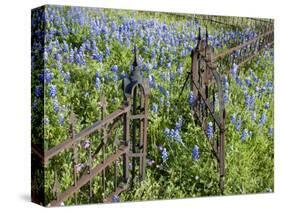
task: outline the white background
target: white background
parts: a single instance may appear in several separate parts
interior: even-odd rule
[[[275,141],[275,194],[246,195],[223,197],[210,197],[179,200],[160,201],[99,205],[95,205],[55,208],[48,210],[63,211],[93,211],[97,210],[102,211],[114,210],[119,211],[148,211],[152,210],[171,211],[201,211],[205,210],[228,211],[277,211],[281,201],[281,182],[280,157],[281,153],[280,138],[281,134],[280,125],[280,52],[280,7],[277,0],[252,1],[240,0],[231,1],[221,0],[183,0],[160,0],[128,0],[124,1],[118,0],[58,1],[17,1],[8,0],[1,1],[0,12],[0,91],[0,159],[0,211],[41,211],[43,208],[30,202],[30,87],[30,9],[45,4],[58,4],[99,7],[135,9],[193,13],[262,17],[275,18]]]

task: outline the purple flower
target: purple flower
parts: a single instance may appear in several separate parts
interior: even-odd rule
[[[118,70],[118,66],[117,65],[113,65],[111,68],[111,69],[113,72],[117,72]]]
[[[241,141],[245,141],[247,137],[248,133],[247,129],[244,129],[241,136]]]
[[[76,172],[80,172],[85,166],[85,164],[81,163],[77,163],[79,164],[75,165]]]
[[[193,107],[195,100],[195,99],[194,95],[192,91],[190,91],[189,96],[189,104],[192,108]]]
[[[118,195],[113,195],[112,198],[112,202],[115,203],[120,202],[120,199]]]
[[[57,90],[55,85],[51,85],[49,88],[49,96],[51,97],[55,97],[57,93]]]
[[[168,154],[169,156],[167,149],[165,148],[164,147],[161,153],[161,155],[163,162],[166,162],[168,159]]]
[[[49,120],[46,116],[43,120],[43,124],[46,125],[50,124],[49,123]]]
[[[196,144],[192,150],[192,159],[196,161],[199,159],[199,148]]]
[[[239,117],[238,121],[237,119],[236,130],[239,131],[240,130],[242,123],[241,117]]]
[[[236,118],[236,114],[235,113],[231,115],[231,123],[234,124],[235,124]]]
[[[269,109],[270,105],[269,102],[266,102],[264,106],[266,108],[264,109]]]
[[[42,94],[42,90],[41,86],[36,86],[35,89],[35,95],[36,97],[40,97]]]
[[[59,121],[60,125],[63,125],[64,123],[64,116],[61,112],[59,115]]]
[[[211,122],[209,122],[207,126],[206,133],[209,140],[213,137],[213,123]]]
[[[266,113],[263,112],[261,117],[259,121],[259,123],[261,126],[265,124],[267,117],[266,118]]]
[[[59,109],[59,104],[57,99],[56,98],[53,102],[53,108],[56,113],[58,113]]]
[[[152,111],[153,113],[157,113],[158,111],[158,105],[155,103],[153,103],[152,106]]]
[[[82,147],[85,149],[87,149],[90,145],[91,141],[90,143],[90,140],[86,139],[88,140],[86,140],[82,143]]]

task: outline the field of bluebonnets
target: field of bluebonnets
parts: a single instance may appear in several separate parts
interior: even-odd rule
[[[45,17],[38,13],[34,13],[32,19],[33,37],[32,46],[32,124],[34,133],[37,125],[44,124],[44,149],[49,149],[69,137],[69,112],[74,111],[77,116],[77,132],[100,119],[100,108],[98,103],[102,93],[106,97],[108,114],[122,105],[123,97],[121,86],[123,78],[128,77],[132,69],[133,54],[132,50],[135,43],[137,45],[139,66],[145,77],[149,78],[151,93],[149,103],[148,154],[146,176],[145,180],[119,196],[118,201],[165,199],[216,195],[220,194],[218,174],[215,161],[210,150],[210,146],[204,133],[194,122],[189,105],[193,101],[188,87],[179,100],[178,95],[191,64],[190,53],[195,45],[200,22],[188,17],[162,13],[71,7],[46,6]],[[234,63],[231,75],[225,75],[225,99],[227,115],[226,129],[226,161],[225,194],[243,194],[273,191],[273,160],[274,156],[273,135],[273,49],[268,48],[246,66],[237,68]],[[209,41],[216,51],[220,51],[243,38],[255,37],[255,32],[246,28],[243,31],[209,25]],[[62,189],[72,184],[72,174],[70,166],[52,163],[62,174],[60,185]],[[45,174],[45,190],[47,199],[51,201],[54,175],[47,167]],[[32,143],[42,143],[43,141],[32,136]],[[74,200],[70,198],[63,204],[73,204]],[[46,20],[45,33],[43,29],[42,20]],[[44,65],[38,60],[42,55],[44,59]],[[59,160],[68,161],[69,156]],[[79,203],[87,203],[82,198]]]

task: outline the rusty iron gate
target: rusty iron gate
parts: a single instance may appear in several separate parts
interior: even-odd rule
[[[192,61],[191,72],[188,72],[180,93],[180,97],[187,84],[190,80],[190,90],[195,99],[191,106],[193,116],[196,122],[203,130],[212,148],[212,152],[216,158],[220,180],[219,184],[222,194],[224,190],[225,162],[225,152],[224,148],[225,142],[225,133],[226,129],[225,124],[226,112],[224,95],[226,91],[224,83],[231,72],[234,65],[237,70],[239,66],[244,65],[259,54],[266,48],[272,46],[274,43],[274,37],[273,22],[268,22],[263,28],[259,28],[257,36],[251,39],[246,40],[242,43],[219,54],[215,55],[215,51],[208,41],[208,32],[206,28],[205,39],[202,39],[200,29],[199,30],[197,45],[192,51],[191,56]]]
[[[130,187],[133,183],[137,173],[141,181],[145,176],[147,148],[148,103],[149,91],[148,79],[143,78],[138,67],[135,46],[134,51],[134,55],[133,71],[131,76],[123,80],[124,102],[122,107],[105,116],[106,106],[106,100],[103,95],[100,100],[101,119],[78,133],[75,132],[75,124],[76,118],[73,112],[70,117],[70,138],[44,152],[37,145],[32,145],[32,152],[41,162],[46,168],[50,162],[57,159],[65,152],[69,151],[72,156],[70,163],[73,171],[73,184],[67,188],[63,189],[61,188],[57,170],[52,170],[54,173],[53,198],[52,202],[45,202],[44,196],[39,199],[40,195],[32,195],[34,201],[44,205],[53,206],[57,206],[61,204],[69,198],[74,196],[76,205],[79,191],[85,185],[89,185],[89,203],[93,202],[94,195],[92,187],[92,179],[98,175],[101,175],[101,180],[103,196],[103,202],[109,202],[114,201],[114,197]],[[105,195],[106,183],[107,178],[106,171],[112,164],[114,167],[114,175],[113,179],[114,189],[109,195]],[[83,145],[88,151],[88,160],[82,164],[79,160],[79,153],[78,149]],[[88,139],[92,134],[99,134],[100,139],[100,143],[94,151],[90,148],[92,144]],[[118,124],[122,126],[122,139],[120,140],[114,130]],[[121,179],[118,175],[118,161],[122,160],[122,174]],[[105,156],[106,148],[113,149],[112,153],[107,157]],[[98,154],[101,154],[100,159],[98,161]],[[81,168],[85,169],[81,175]],[[131,159],[132,163],[128,163]]]
[[[60,185],[59,175],[56,170],[52,170],[54,173],[53,200],[49,202],[45,202],[44,196],[39,195],[45,192],[33,193],[32,195],[33,201],[44,205],[57,206],[69,198],[74,198],[76,203],[79,193],[83,186],[89,185],[89,190],[88,199],[89,203],[93,202],[95,195],[92,188],[92,180],[100,174],[101,179],[103,198],[103,202],[112,202],[114,196],[119,194],[132,186],[136,177],[143,181],[145,176],[147,147],[148,107],[149,87],[148,80],[143,77],[138,67],[136,53],[136,47],[134,47],[134,54],[133,71],[131,77],[123,79],[123,84],[124,102],[122,107],[109,114],[106,114],[106,100],[103,95],[100,100],[101,119],[78,133],[75,132],[75,114],[71,114],[70,121],[70,137],[56,146],[46,151],[44,151],[36,145],[32,145],[32,152],[36,157],[40,159],[42,165],[41,171],[52,161],[63,155],[64,152],[71,152],[71,159],[70,163],[73,171],[73,184],[67,188],[62,189]],[[231,69],[234,63],[236,68],[245,64],[260,53],[264,49],[274,44],[274,31],[272,22],[268,22],[259,26],[257,36],[253,38],[245,40],[235,46],[221,53],[215,54],[215,49],[208,43],[208,33],[206,28],[205,39],[202,39],[199,27],[199,31],[197,45],[192,51],[191,56],[192,61],[191,70],[188,74],[180,92],[180,97],[189,81],[191,91],[196,100],[191,104],[192,113],[196,123],[201,126],[211,146],[212,152],[217,162],[221,192],[223,193],[224,187],[225,165],[225,150],[224,152],[226,126],[225,126],[226,112],[224,98],[224,83],[225,77],[229,76]],[[114,168],[113,189],[111,194],[105,195],[107,175],[106,171],[112,164]],[[84,172],[80,174],[81,164],[79,161],[79,149],[81,145],[87,145],[88,157],[86,168],[84,167]],[[92,144],[88,142],[87,138],[94,134],[99,134],[99,145],[93,150],[89,148]],[[118,125],[122,127],[122,137],[121,140],[115,132]],[[106,149],[111,149],[112,153],[105,155]],[[121,168],[122,177],[117,176]],[[211,137],[209,131],[213,131]],[[214,22],[222,22],[223,18],[219,21]],[[121,167],[117,164],[122,163]],[[207,20],[213,22],[215,20]],[[97,154],[101,154],[99,158]]]

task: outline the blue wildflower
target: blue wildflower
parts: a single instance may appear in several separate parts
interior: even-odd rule
[[[158,111],[158,105],[155,103],[153,103],[152,106],[152,111],[153,113],[157,113]]]
[[[59,111],[59,104],[57,99],[56,98],[53,102],[53,108],[56,113]]]
[[[236,126],[236,130],[238,130],[239,131],[241,127],[242,123],[241,117],[239,117],[239,119],[237,121]]]
[[[199,159],[199,148],[196,144],[192,150],[192,159],[196,161]]]
[[[177,120],[176,125],[175,129],[176,129],[180,130],[183,124],[183,120],[182,116],[180,116],[178,122]]]
[[[241,141],[245,141],[247,137],[248,133],[247,129],[244,129],[241,136]]]
[[[211,122],[209,122],[207,126],[206,133],[209,140],[213,137],[213,123]]]
[[[116,82],[118,81],[118,77],[117,73],[114,73],[113,76],[113,81]]]
[[[238,68],[238,66],[234,63],[232,66],[231,71],[232,75],[236,75]]]
[[[112,201],[113,203],[120,202],[120,199],[118,195],[113,195],[112,197]]]
[[[111,69],[113,72],[117,72],[118,70],[118,66],[117,65],[113,65],[111,68]]]
[[[42,94],[42,90],[41,86],[36,86],[35,89],[35,95],[36,97],[40,97]]]
[[[95,82],[95,86],[97,90],[99,90],[101,86],[101,81],[99,77],[96,77]]]
[[[266,108],[264,109],[269,109],[270,105],[269,102],[266,102],[264,107]]]
[[[235,113],[231,115],[231,122],[234,126],[236,119],[236,114]]]
[[[266,113],[263,112],[263,113],[259,121],[259,123],[261,126],[265,124],[267,117],[266,118]]]
[[[60,125],[63,125],[64,123],[64,116],[61,112],[61,114],[59,114],[59,121]]]
[[[49,88],[49,96],[51,97],[55,97],[57,93],[57,90],[55,85],[51,85]]]
[[[252,86],[251,85],[251,82],[249,77],[246,77],[245,81],[248,87]]]
[[[43,124],[46,125],[50,124],[49,123],[49,120],[46,116],[43,120]]]
[[[69,62],[72,63],[74,62],[74,53],[75,53],[73,49],[71,48],[69,55]]]
[[[169,156],[167,149],[165,148],[164,147],[161,153],[161,155],[163,162],[166,162],[168,159],[168,154]]]
[[[192,91],[190,91],[189,96],[189,104],[192,108],[193,107],[195,100],[195,99],[194,95]]]

